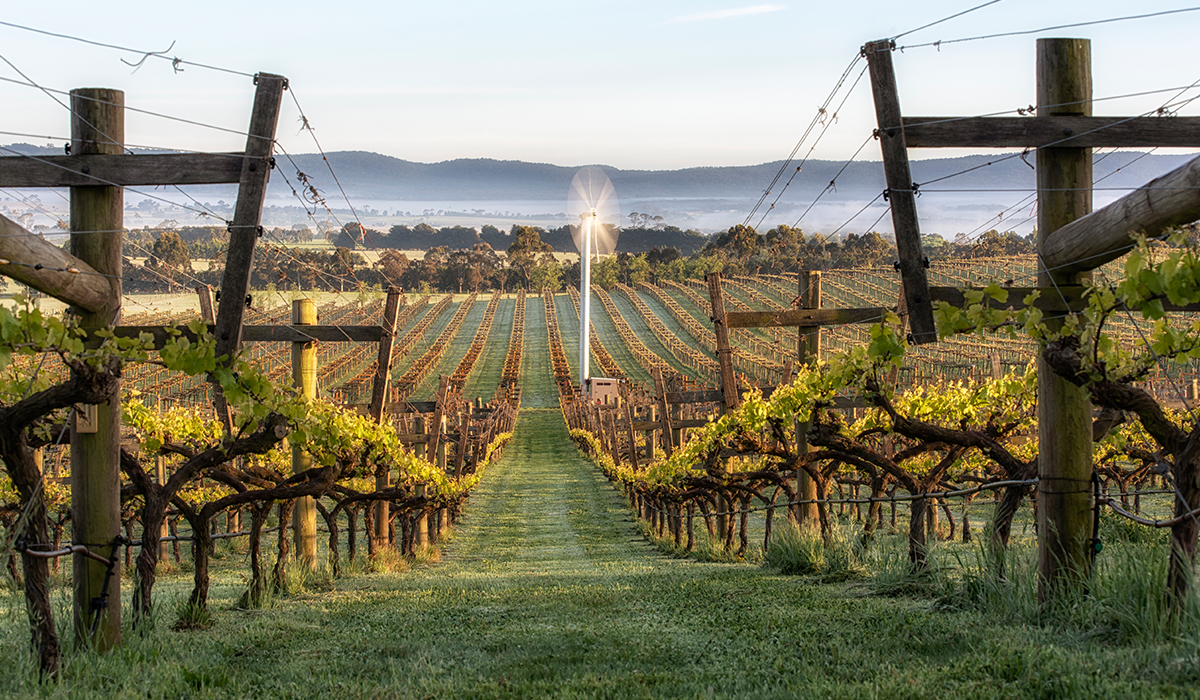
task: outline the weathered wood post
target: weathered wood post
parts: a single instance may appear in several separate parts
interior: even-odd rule
[[[168,560],[169,552],[169,542],[162,539],[168,536],[168,525],[167,520],[165,517],[160,525],[159,561],[163,562]],[[166,484],[168,477],[166,465],[166,456],[161,454],[156,456],[155,462],[156,476],[156,483],[160,485]],[[147,543],[143,543],[143,547],[150,545]]]
[[[1039,481],[1038,487],[1039,601],[1055,597],[1059,589],[1074,588],[1086,582],[1090,565],[1086,549],[1090,535],[1092,500],[1091,496],[1092,450],[1091,404],[1087,389],[1081,388],[1058,376],[1040,356],[1038,361]],[[1037,148],[1038,226],[1039,259],[1048,236],[1061,227],[1089,213],[1092,206],[1092,149],[1061,146]],[[1090,40],[1056,38],[1037,40],[1037,116],[1066,115],[1092,116]],[[1042,258],[1038,279],[1039,287],[1081,283],[1086,275],[1062,274],[1047,268]]]
[[[302,567],[310,571],[316,568],[316,504],[314,496],[306,496],[297,499],[292,518],[294,546]],[[317,391],[317,346],[315,342],[293,342],[291,353],[294,385],[298,387],[306,398],[315,398]],[[293,300],[292,325],[317,325],[317,312],[315,302],[311,299]],[[297,474],[311,468],[311,457],[299,445],[293,444],[293,473]]]
[[[645,455],[648,463],[653,463],[656,458],[656,442],[658,438],[658,429],[650,430],[645,439]],[[647,422],[658,425],[658,405],[652,405],[648,407],[647,416]]]
[[[675,444],[671,420],[671,409],[667,399],[667,389],[661,367],[655,367],[653,373],[658,404],[659,435],[663,449],[668,457],[672,455]]]
[[[721,389],[724,393],[724,402],[726,413],[735,410],[740,406],[740,398],[732,361],[732,349],[725,317],[725,310],[720,272],[709,273],[707,280],[712,306],[712,320],[714,327],[717,357],[720,369]]]
[[[887,189],[884,196],[889,200],[896,240],[898,260],[913,339],[917,344],[935,342],[937,338],[925,268],[925,258],[920,240],[920,232],[898,92],[892,60],[893,41],[884,40],[867,43],[862,51],[868,63],[878,126],[877,133],[883,158]]]
[[[254,250],[260,231],[261,216],[270,172],[279,110],[287,81],[283,76],[264,73],[255,75],[256,90],[239,182],[238,196],[230,229],[229,245],[226,255],[226,266],[221,285],[222,296],[216,312],[215,335],[217,357],[230,362],[241,346],[245,305],[252,269]],[[232,420],[225,397],[218,389],[214,397],[214,407],[228,434],[232,432]]]
[[[115,539],[121,533],[119,488],[120,388],[109,401],[94,408],[95,419],[85,427],[77,420],[71,434],[72,496],[72,539],[105,557],[115,553]],[[123,188],[114,186],[77,186],[70,189],[71,253],[105,276],[113,295],[109,304],[94,313],[75,306],[82,327],[89,330],[115,325],[120,320],[123,228]],[[109,576],[106,565],[86,557],[73,557],[75,641],[86,644],[94,624],[96,631],[90,642],[99,650],[106,650],[120,643],[121,619],[120,570]],[[79,155],[95,154],[120,155],[124,153],[124,92],[112,89],[86,88],[71,91],[72,153]]]
[[[394,287],[390,287],[386,298],[383,322],[383,337],[380,341],[377,362],[377,370],[373,385],[369,411],[371,418],[378,423],[382,423],[385,412],[385,402],[389,391],[395,333],[401,298],[401,289]],[[374,551],[381,552],[387,543],[390,516],[389,503],[384,500],[378,500],[374,506],[375,512],[373,521],[374,527],[372,534]],[[390,471],[382,468],[375,473],[376,491],[386,490],[390,485]]]
[[[429,537],[429,528],[427,511],[423,510],[418,513],[414,522],[415,530],[413,541],[413,549],[428,546],[430,542]],[[419,497],[425,497],[428,492],[427,484],[423,483],[416,484],[416,495]]]
[[[796,469],[795,474],[797,485],[796,500],[808,502],[798,504],[791,511],[798,525],[811,528],[819,523],[816,483],[804,469]],[[817,326],[805,327],[801,325],[798,329],[798,341],[797,350],[799,362],[812,365],[820,360],[821,346],[821,328]],[[821,272],[803,270],[799,276],[799,293],[801,309],[820,309],[822,304]],[[811,422],[796,422],[794,426],[796,437],[796,454],[803,454],[810,451],[806,436]]]
[[[207,324],[215,324],[215,309],[213,289],[210,285],[204,284],[196,287],[196,291],[198,295],[201,320]]]

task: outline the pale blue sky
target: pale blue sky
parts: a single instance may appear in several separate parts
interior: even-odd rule
[[[97,13],[92,3],[59,0],[52,13],[33,3],[5,7],[0,20],[147,50],[171,49],[168,55],[246,72],[269,71],[287,75],[325,150],[368,150],[424,162],[464,157],[488,157],[576,165],[597,163],[626,168],[669,169],[692,166],[753,164],[785,158],[864,41],[892,36],[983,2],[979,0],[926,0],[920,3],[703,0],[453,2],[369,1],[265,3],[224,0],[193,4],[125,0],[119,12]],[[973,114],[1012,109],[1034,102],[1033,59],[1036,36],[1079,36],[1092,38],[1096,97],[1187,85],[1200,78],[1196,49],[1200,11],[1158,18],[904,51],[895,55],[903,107],[907,114]],[[248,78],[189,67],[176,75],[167,61],[151,60],[136,73],[118,60],[129,55],[0,26],[0,53],[39,84],[57,90],[96,85],[126,90],[128,105],[240,130],[245,127],[253,88]],[[1007,0],[901,39],[910,44],[1188,7],[1187,0],[1142,2]],[[66,112],[38,90],[0,82],[0,130],[63,138],[69,131]],[[239,150],[245,141],[238,136],[131,113],[127,127],[128,143],[201,150]],[[875,126],[868,87],[862,83],[812,157],[830,159],[848,158]],[[314,151],[288,98],[279,136],[290,152]],[[1097,105],[1096,114],[1135,114],[1157,107],[1167,96],[1151,95]],[[0,134],[0,143],[44,140]],[[0,77],[21,79],[1,61]],[[879,158],[872,144],[863,156]]]

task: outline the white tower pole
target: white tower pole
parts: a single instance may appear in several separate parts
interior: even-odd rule
[[[581,223],[582,229],[580,296],[580,316],[579,365],[580,371],[581,393],[586,390],[586,382],[590,374],[590,284],[591,254],[595,215],[594,211],[590,216],[585,215]]]

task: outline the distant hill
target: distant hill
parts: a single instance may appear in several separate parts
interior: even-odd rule
[[[534,200],[561,201],[579,167],[494,159],[458,159],[432,163],[421,163],[366,151],[329,152],[327,160],[349,195],[362,198],[397,200]],[[785,163],[776,161],[756,165],[717,167],[699,167],[674,170],[626,170],[602,165],[623,200],[674,198],[699,199],[758,197]],[[1032,155],[1027,160],[1008,153],[919,160],[911,162],[915,182],[924,183],[958,173],[965,174],[931,185],[942,189],[1031,188],[1035,183]],[[845,165],[842,161],[810,160],[795,178],[788,191],[820,192],[836,177],[836,189],[877,193],[885,186],[880,162],[862,160]],[[1117,152],[1097,157],[1096,175],[1119,171],[1105,182],[1106,187],[1135,187],[1176,167],[1193,156]],[[304,172],[315,186],[328,193],[337,187],[319,154],[294,154],[276,161],[290,176],[296,168]],[[3,148],[29,155],[61,155],[61,147],[17,143]],[[283,196],[290,194],[282,178],[272,178],[271,193]]]
[[[420,163],[365,151],[329,152],[328,159],[343,187],[354,196],[390,200],[562,200],[578,167],[487,159],[461,159],[432,163]],[[675,198],[698,199],[758,197],[784,164],[778,161],[756,165],[724,167],[701,167],[676,170],[625,170],[603,166],[622,200]],[[969,189],[1034,187],[1034,169],[1019,157],[997,154],[912,161],[914,180],[919,183],[978,168],[956,178],[938,183],[939,188]],[[885,187],[880,162],[868,161],[853,162],[838,176],[844,162],[809,160],[788,192],[820,192],[836,177],[838,191],[870,192],[872,197]],[[1108,187],[1137,186],[1175,167],[1190,157],[1185,155],[1149,155],[1133,152],[1108,154],[1096,168],[1099,175],[1119,168],[1121,172],[1104,182]],[[336,187],[319,155],[303,154],[290,157],[320,190],[331,191]],[[272,189],[285,187],[280,179],[272,179]],[[280,167],[291,168],[293,164],[281,159]]]
[[[859,231],[872,226],[885,233],[891,228],[881,201],[867,207],[885,188],[880,162],[809,160],[800,172],[780,161],[745,166],[688,168],[675,170],[627,170],[602,166],[613,182],[625,214],[635,211],[663,216],[664,223],[707,232],[720,231],[743,221],[778,172],[784,174],[767,201],[772,203],[787,183],[786,191],[774,209],[762,209],[752,222],[767,227],[780,222],[802,222],[806,231]],[[493,222],[503,228],[535,218],[552,228],[563,219],[568,188],[579,167],[488,159],[458,159],[427,164],[364,151],[329,152],[328,160],[351,201],[382,209],[369,225],[385,229],[394,224],[428,222],[436,228],[457,225],[476,227]],[[920,201],[922,230],[950,236],[975,229],[1000,213],[1029,221],[1030,212],[1011,208],[1035,187],[1034,157],[998,153],[912,161],[914,180],[929,194]],[[267,217],[275,226],[309,222],[307,207],[298,207],[291,188],[300,186],[295,171],[300,170],[341,216],[346,205],[320,154],[277,155],[278,173],[271,179]],[[1096,201],[1101,204],[1176,167],[1194,156],[1117,152],[1097,156],[1095,172],[1108,190],[1097,192]],[[236,186],[203,186],[185,189],[204,202],[233,201]],[[61,154],[61,147],[12,144],[6,149],[30,155]],[[832,181],[835,188],[821,196]]]

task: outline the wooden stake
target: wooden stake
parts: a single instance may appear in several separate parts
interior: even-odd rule
[[[369,414],[374,421],[381,423],[383,419],[385,403],[389,388],[396,326],[400,306],[401,292],[399,288],[390,287],[386,298],[383,322],[383,337],[380,341],[377,362],[377,373],[373,384],[371,401],[369,407]],[[375,523],[389,523],[390,510],[388,501],[380,500],[375,503]],[[390,470],[381,467],[375,474],[376,490],[381,491],[390,487]],[[377,529],[375,533],[376,541],[376,551],[381,551],[386,544],[386,529]]]
[[[255,77],[257,88],[251,117],[236,206],[230,230],[230,237],[221,289],[222,293],[216,316],[216,356],[231,358],[241,346],[243,321],[254,253],[272,160],[273,147],[279,111],[286,80],[283,76],[261,73]],[[226,406],[220,419],[228,428],[232,425]],[[225,402],[217,401],[218,410]]]
[[[796,498],[810,503],[800,503],[790,510],[798,525],[805,527],[816,527],[819,522],[819,513],[815,500],[817,496],[816,483],[804,469],[796,469],[794,473],[797,484]],[[820,309],[822,301],[821,273],[816,271],[801,271],[799,278],[799,292],[801,308],[808,309]],[[820,360],[821,350],[821,329],[817,328],[799,328],[798,333],[798,354],[800,362],[811,366]],[[794,427],[796,438],[796,454],[807,454],[810,450],[807,440],[807,432],[810,426],[810,422],[795,422]]]
[[[900,106],[891,53],[895,47],[890,40],[867,43],[863,51],[869,67],[887,188],[886,195],[890,203],[902,281],[910,317],[910,326],[916,344],[936,342],[937,335],[929,292],[923,251]]]
[[[667,398],[666,386],[661,367],[655,367],[653,371],[658,403],[659,437],[664,451],[669,458],[672,454],[674,446],[672,436],[671,413]]]
[[[0,273],[85,311],[102,312],[114,303],[112,283],[88,264],[47,241],[40,235],[26,230],[6,217],[0,216]]]
[[[740,406],[740,398],[732,361],[732,351],[724,304],[720,273],[714,272],[708,275],[708,283],[712,309],[712,320],[715,332],[717,358],[720,369],[721,388],[724,394],[724,401],[726,412],[731,412]]]
[[[1039,580],[1039,600],[1045,601],[1085,584],[1090,566],[1087,548],[1091,534],[1092,412],[1088,391],[1060,378],[1040,356],[1038,362],[1039,475],[1038,494]],[[1037,152],[1038,219],[1039,257],[1054,231],[1091,212],[1092,154],[1089,148],[1040,148]],[[1037,43],[1037,100],[1039,117],[1058,114],[1091,114],[1092,96],[1090,42],[1084,39],[1039,39]],[[1038,286],[1082,282],[1079,277],[1057,273],[1042,266],[1039,271]]]
[[[204,284],[195,288],[199,299],[200,312],[201,320],[206,324],[215,324],[215,308],[213,290],[211,286]]]
[[[293,514],[293,530],[294,546],[301,565],[311,571],[316,568],[316,519],[317,515],[315,498],[310,495],[297,499]],[[317,394],[317,343],[292,343],[293,384],[300,388],[305,397],[315,398]],[[315,325],[317,321],[316,303],[311,299],[301,299],[293,302],[292,325]],[[293,445],[293,473],[298,474],[312,467],[311,457],[298,445]]]
[[[103,557],[114,553],[114,539],[121,533],[119,485],[120,388],[111,400],[96,407],[95,432],[83,433],[73,428],[71,438],[73,542],[85,545]],[[95,313],[77,308],[81,327],[91,330],[118,324],[121,310],[123,188],[108,186],[71,187],[70,199],[71,253],[106,276],[111,289],[110,303]],[[87,557],[73,557],[75,640],[105,651],[121,642],[120,570],[109,576],[105,608],[95,611],[100,617],[94,638],[88,639],[93,625],[93,601],[99,603],[106,579],[106,566]],[[72,151],[78,154],[124,154],[124,93],[118,90],[90,88],[72,91]]]

